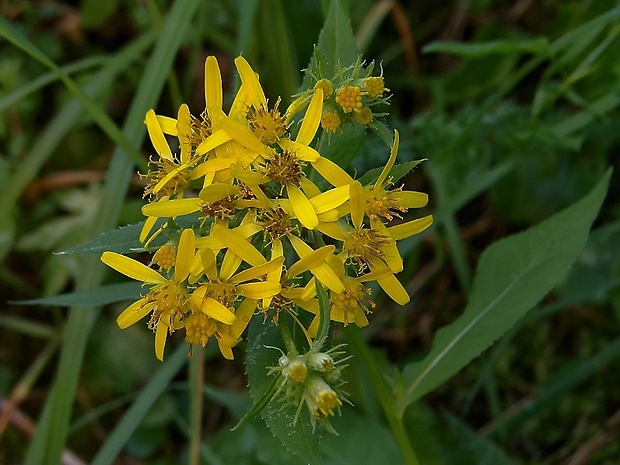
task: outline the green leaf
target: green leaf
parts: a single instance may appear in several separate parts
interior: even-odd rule
[[[605,196],[611,175],[611,168],[589,194],[575,204],[529,230],[499,241],[489,247],[481,256],[469,301],[463,315],[454,322],[438,332],[430,352],[424,359],[406,366],[404,370],[404,384],[399,394],[401,412],[412,402],[420,398],[454,375],[508,330],[551,290],[570,268],[585,245],[591,225],[596,217]]]
[[[323,463],[318,451],[319,435],[318,429],[313,432],[307,408],[303,404],[297,423],[293,425],[296,411],[296,405],[286,405],[277,398],[268,403],[261,413],[264,420],[273,435],[278,438],[287,449],[296,455],[306,463],[319,464]],[[271,366],[276,366],[281,353],[273,348],[280,346],[282,342],[278,329],[272,324],[263,324],[261,318],[254,318],[249,327],[247,354],[245,363],[250,394],[255,403],[259,403],[273,387],[273,375],[269,375],[268,370]]]
[[[125,226],[108,232],[103,233],[95,239],[84,244],[81,244],[63,251],[55,253],[61,255],[89,254],[100,254],[106,251],[111,251],[119,253],[128,253],[143,250],[143,245],[139,240],[139,236],[144,222]],[[161,245],[167,240],[163,237],[158,237],[152,243],[153,246]]]
[[[348,66],[354,64],[358,56],[358,51],[350,21],[339,0],[332,0],[325,23],[319,35],[318,43],[309,65],[308,70],[316,76],[323,77],[330,77],[336,74],[340,66]],[[310,76],[306,75],[304,82],[304,88],[309,88]]]
[[[35,305],[58,306],[100,306],[125,300],[137,300],[140,296],[143,287],[142,283],[134,282],[106,285],[90,290],[67,293],[45,298],[17,301],[13,301],[12,304],[23,305]]]
[[[392,183],[396,183],[403,177],[411,171],[418,165],[427,159],[421,159],[419,160],[415,160],[408,162],[394,165],[388,174],[387,179],[392,179]],[[359,178],[359,182],[364,186],[372,184],[378,179],[383,167],[379,167],[369,171]]]
[[[535,39],[519,41],[513,40],[502,40],[479,43],[471,43],[438,41],[432,42],[421,49],[425,53],[448,53],[464,57],[472,57],[479,58],[491,55],[519,53],[526,53],[543,54],[548,48],[549,44],[546,38]]]

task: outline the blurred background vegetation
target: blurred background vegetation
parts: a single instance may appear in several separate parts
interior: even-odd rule
[[[401,131],[400,162],[422,158],[429,160],[403,180],[407,188],[429,192],[436,224],[428,233],[402,242],[406,270],[399,276],[412,295],[412,302],[403,309],[378,296],[378,308],[365,335],[387,372],[421,357],[430,347],[435,331],[461,314],[480,253],[493,241],[535,224],[584,196],[609,166],[616,166],[620,152],[620,5],[613,0],[468,0],[432,1],[361,0],[345,2],[360,51],[366,60],[379,62],[392,95],[388,123]],[[563,283],[511,331],[452,380],[406,412],[412,444],[423,464],[616,464],[620,462],[620,235],[619,182],[614,172],[610,192],[584,252]],[[103,184],[115,145],[49,69],[4,39],[0,39],[0,280],[2,303],[0,318],[0,464],[22,464],[56,372],[68,313],[61,307],[19,305],[14,302],[71,291],[79,273],[81,256],[59,256],[52,253],[92,239],[89,227],[102,213]],[[159,114],[174,115],[181,101],[199,113],[204,106],[203,68],[206,55],[218,56],[226,87],[236,84],[232,59],[241,52],[259,74],[268,95],[287,101],[298,89],[324,20],[329,1],[213,0],[199,3],[188,27],[176,32],[182,43],[171,67],[159,70],[165,78],[164,90],[155,106]],[[172,2],[159,0],[4,1],[0,1],[1,16],[63,70],[121,126],[136,95],[153,42],[161,32]],[[93,323],[77,388],[68,441],[75,463],[88,463],[158,366],[152,351],[152,335],[142,326],[120,332],[114,321],[124,304],[107,306]],[[210,347],[207,352],[204,456],[210,464],[297,464],[257,419],[235,433],[228,430],[250,407],[242,361],[226,362]],[[341,437],[324,437],[322,448],[328,463],[401,463],[363,368],[354,359],[346,375],[355,410],[347,407],[333,422]],[[187,453],[188,376],[182,371],[141,421],[115,464],[178,464]],[[373,135],[359,149],[350,170],[359,175],[384,163],[388,149]],[[109,219],[118,226],[142,221],[141,181],[135,173],[118,217]],[[145,161],[152,149],[145,142],[142,152]]]

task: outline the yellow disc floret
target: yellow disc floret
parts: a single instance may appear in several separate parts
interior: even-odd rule
[[[248,108],[246,116],[249,126],[256,136],[263,144],[270,145],[274,144],[286,133],[288,126],[286,123],[286,115],[281,115],[278,108],[281,99],[278,98],[273,109],[269,111],[262,104],[258,108],[253,106]]]
[[[377,77],[370,77],[364,80],[363,87],[368,93],[369,97],[374,98],[382,96],[384,92],[391,90],[384,86],[384,79],[381,75]]]
[[[194,312],[186,319],[185,328],[186,334],[185,341],[191,345],[195,345],[199,344],[203,347],[205,347],[209,339],[217,331],[217,322],[202,312]]]
[[[169,244],[165,244],[157,250],[152,259],[153,263],[157,265],[160,271],[165,271],[167,274],[174,267],[176,259],[177,249],[173,245]]]
[[[345,113],[349,113],[353,111],[359,111],[362,107],[362,92],[359,86],[342,86],[338,91],[335,100],[341,107]]]
[[[317,82],[314,87],[315,90],[319,88],[323,90],[323,99],[324,101],[329,99],[333,94],[334,89],[331,81],[327,79],[322,79],[318,81]]]
[[[355,113],[355,117],[356,121],[363,125],[367,125],[370,124],[373,120],[373,114],[369,107],[363,106],[359,111]]]
[[[341,125],[341,121],[340,116],[335,112],[331,111],[327,111],[322,114],[321,121],[321,125],[324,130],[328,133],[332,133],[336,131]]]

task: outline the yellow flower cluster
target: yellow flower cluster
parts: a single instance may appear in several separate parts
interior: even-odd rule
[[[115,252],[104,252],[101,261],[120,272],[152,287],[117,318],[122,329],[150,314],[149,327],[155,331],[156,356],[162,360],[167,334],[184,329],[187,343],[204,345],[214,336],[224,357],[233,359],[233,350],[254,313],[270,314],[276,324],[282,312],[290,313],[301,326],[296,314],[299,308],[319,315],[315,280],[330,292],[331,320],[363,326],[369,324],[366,315],[374,306],[367,283],[375,281],[397,304],[406,304],[410,297],[395,276],[404,267],[395,242],[426,229],[433,222],[430,216],[390,226],[389,222],[409,209],[425,206],[429,198],[423,193],[393,188],[389,176],[400,143],[397,131],[389,160],[375,183],[365,186],[311,147],[324,115],[324,97],[330,86],[315,85],[301,125],[291,123],[293,114],[299,110],[298,102],[281,114],[276,103],[270,106],[255,72],[242,56],[234,59],[241,85],[227,114],[224,110],[222,80],[217,59],[211,56],[205,62],[205,110],[196,118],[184,103],[175,118],[160,116],[150,109],[144,120],[157,156],[151,159],[152,170],[146,174],[145,196],[150,202],[141,209],[147,217],[139,239],[148,247],[156,236],[167,235],[169,241],[157,250],[149,266]],[[304,330],[310,340],[317,332],[318,316]],[[313,170],[327,182],[315,183],[307,175]],[[173,151],[168,140],[177,138],[178,150]],[[318,187],[330,184],[327,190]]]

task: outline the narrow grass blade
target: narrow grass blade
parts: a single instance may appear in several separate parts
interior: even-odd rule
[[[60,361],[54,384],[49,396],[36,434],[25,461],[25,465],[57,465],[64,447],[78,379],[89,332],[97,312],[87,308],[76,307],[71,309],[66,327]],[[174,57],[185,35],[178,31],[191,31],[189,25],[197,8],[201,2],[197,0],[178,0],[168,13],[162,33],[158,38],[155,49],[148,62],[123,128],[124,133],[134,147],[140,146],[145,136],[143,121],[147,109],[154,105],[162,90],[167,76],[167,71],[171,68]],[[134,167],[132,160],[127,157],[121,147],[115,151],[109,169],[99,214],[91,229],[93,237],[115,227],[120,210],[123,204]],[[95,256],[83,259],[81,278],[76,285],[77,290],[84,290],[99,286],[106,270]]]

